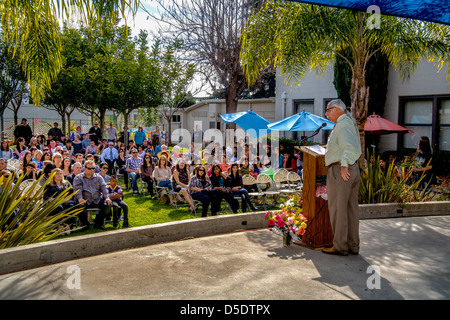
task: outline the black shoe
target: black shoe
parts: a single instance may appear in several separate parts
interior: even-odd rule
[[[123,228],[127,228],[130,227],[129,223],[128,222],[124,222],[123,224]]]
[[[94,226],[94,228],[105,231],[107,229],[103,226]]]
[[[116,228],[118,227],[118,222],[113,222],[113,227]]]

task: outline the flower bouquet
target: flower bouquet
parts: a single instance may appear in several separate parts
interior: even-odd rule
[[[303,210],[302,206],[303,202],[302,196],[299,194],[292,194],[285,203],[280,206],[281,211],[267,212],[264,217],[268,220],[268,226],[271,227],[274,232],[279,233],[283,236],[283,246],[290,246],[293,240],[299,241],[305,232],[307,227],[307,218],[302,214]]]

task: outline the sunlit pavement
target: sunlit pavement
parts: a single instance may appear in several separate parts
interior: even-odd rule
[[[245,231],[160,244],[79,259],[18,272],[0,275],[0,299],[129,299],[184,300],[293,300],[306,299],[312,300],[383,299],[450,299],[450,272],[448,266],[450,262],[450,216],[421,217],[366,220],[360,222],[361,248],[360,255],[334,256],[297,245],[287,248],[283,247],[281,237],[268,229]]]

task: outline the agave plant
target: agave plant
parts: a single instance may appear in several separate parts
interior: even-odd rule
[[[56,214],[51,213],[62,204],[71,199],[76,192],[69,188],[65,190],[51,201],[44,201],[43,196],[45,191],[45,187],[51,180],[52,176],[45,181],[41,177],[26,188],[21,187],[24,177],[22,174],[14,184],[14,174],[11,174],[8,178],[4,177],[0,177],[0,249],[51,240],[67,231],[62,226],[67,223],[67,220],[74,218],[82,210],[79,206],[75,206]]]
[[[396,166],[394,162],[390,163],[386,170],[382,170],[380,163],[380,157],[371,156],[373,160],[368,163],[366,169],[361,172],[361,181],[359,193],[359,202],[364,204],[377,203],[401,203],[430,200],[431,189],[427,187],[421,189],[420,185],[425,176],[423,174],[416,179],[413,179],[413,173],[411,169],[415,162],[411,161],[403,162],[400,166]]]

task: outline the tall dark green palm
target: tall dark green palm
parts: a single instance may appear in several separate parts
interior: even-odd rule
[[[126,19],[129,10],[133,16],[141,4],[139,0],[106,0],[102,1],[96,0],[1,0],[0,5],[0,12],[1,26],[4,32],[5,41],[13,52],[19,56],[19,61],[26,74],[31,89],[33,100],[38,104],[44,95],[45,89],[49,88],[52,81],[56,76],[62,65],[61,52],[61,40],[60,23],[64,21],[82,21],[87,27],[100,17],[107,18],[117,18],[119,15]],[[19,46],[20,50],[15,52]]]
[[[380,28],[367,28],[368,20],[370,24],[371,15],[362,12],[283,1],[270,0],[262,9],[254,13],[243,32],[241,56],[243,68],[251,84],[267,65],[274,64],[286,76],[287,82],[295,81],[300,85],[303,77],[311,68],[323,72],[338,54],[349,64],[352,71],[351,92],[351,111],[358,124],[361,140],[362,150],[365,150],[364,141],[364,125],[367,118],[367,107],[370,94],[365,78],[368,60],[378,51],[382,51],[399,73],[402,79],[406,79],[412,75],[420,60],[425,59],[436,63],[439,70],[446,65],[450,77],[450,26],[390,16],[381,16]],[[352,60],[348,59],[342,53],[351,50]]]

